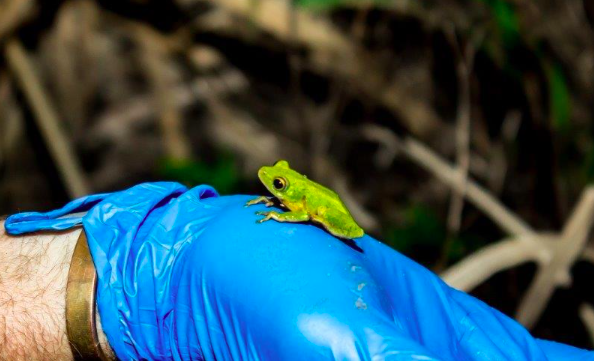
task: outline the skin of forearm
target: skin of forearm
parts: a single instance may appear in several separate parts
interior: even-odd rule
[[[65,296],[70,261],[81,229],[55,234],[38,234],[27,236],[8,236],[4,230],[4,222],[0,221],[0,361],[11,360],[15,361],[26,360],[73,360],[66,334],[65,311]]]

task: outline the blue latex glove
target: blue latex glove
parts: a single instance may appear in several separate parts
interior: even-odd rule
[[[62,230],[83,222],[98,275],[98,305],[104,330],[118,357],[123,360],[508,360],[594,360],[594,353],[564,345],[535,339],[518,323],[471,296],[448,287],[436,275],[369,236],[356,240],[363,253],[345,244],[314,225],[267,222],[257,225],[255,211],[266,209],[263,205],[244,207],[250,196],[219,196],[214,189],[204,185],[189,190],[176,183],[146,183],[121,192],[91,196],[74,201],[60,210],[48,213],[22,213],[7,218],[6,228],[9,233],[16,234],[44,229]],[[89,211],[83,218],[55,219],[70,212]]]

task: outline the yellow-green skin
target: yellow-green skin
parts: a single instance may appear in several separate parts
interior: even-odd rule
[[[273,219],[279,222],[299,222],[312,221],[323,226],[331,234],[341,238],[352,239],[362,237],[364,233],[363,229],[357,224],[346,207],[335,192],[317,183],[310,180],[305,176],[289,168],[288,161],[280,160],[272,166],[263,166],[258,172],[258,177],[264,185],[289,211],[280,213],[274,211],[266,212],[256,212],[256,214],[266,216],[257,222],[262,222]],[[269,198],[262,196],[248,202],[246,206],[261,203],[271,206],[274,204]]]

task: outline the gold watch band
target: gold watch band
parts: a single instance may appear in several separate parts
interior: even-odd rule
[[[82,230],[76,245],[71,261],[67,284],[66,297],[66,318],[67,334],[73,354],[75,360],[96,361],[113,361],[114,359],[106,355],[101,348],[98,339],[95,320],[97,275],[89,249],[85,232]]]

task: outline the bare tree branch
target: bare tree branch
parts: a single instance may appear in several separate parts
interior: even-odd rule
[[[99,115],[95,125],[90,132],[94,134],[94,140],[98,141],[106,139],[122,140],[131,135],[134,128],[151,120],[157,114],[157,110],[152,101],[152,95],[140,95],[106,110],[103,114]],[[232,94],[245,90],[248,85],[247,79],[238,70],[234,69],[223,72],[216,76],[202,76],[192,81],[188,84],[180,85],[170,90],[170,95],[175,102],[177,107],[183,109],[193,104],[198,100],[206,98],[209,91],[215,96],[220,96]]]
[[[474,50],[474,44],[470,43],[467,50],[464,54],[456,37],[455,30],[452,25],[445,29],[445,33],[458,58],[456,69],[459,90],[456,123],[456,143],[457,179],[459,191],[453,189],[450,202],[447,221],[447,237],[443,246],[441,258],[436,267],[436,270],[440,270],[447,264],[450,251],[454,238],[459,234],[464,204],[465,195],[467,188],[468,175],[470,164],[470,142],[471,120],[471,107],[470,78],[472,70],[475,51]]]
[[[177,103],[172,94],[172,70],[168,65],[170,47],[160,45],[165,41],[158,33],[147,27],[141,26],[136,26],[136,36],[142,47],[141,61],[151,83],[154,101],[157,106],[159,114],[159,122],[165,150],[168,157],[174,160],[186,160],[190,158],[191,154],[190,142],[185,135],[183,128],[183,118]]]
[[[8,0],[0,3],[0,40],[2,40],[19,26],[24,21],[29,17],[32,16],[35,9],[35,0]]]
[[[478,251],[467,257],[441,274],[442,279],[451,286],[461,290],[469,291],[485,281],[498,272],[529,262],[543,263],[550,258],[550,254],[549,247],[540,243],[543,241],[542,236],[527,235],[527,236],[514,237],[497,242],[486,247]],[[547,244],[551,243],[553,239],[547,239]]]
[[[458,62],[457,61],[456,72],[458,81],[459,95],[456,122],[456,153],[458,176],[458,188],[462,191],[454,191],[452,195],[448,216],[447,227],[451,235],[459,233],[462,214],[470,161],[470,136],[471,114],[470,77],[474,55],[474,47],[472,43],[468,44],[469,50],[463,55],[453,27],[448,27],[445,32],[457,54]]]
[[[334,77],[337,73],[355,83],[356,87],[382,105],[399,116],[407,128],[415,135],[423,137],[440,128],[440,119],[433,109],[423,101],[411,96],[396,82],[386,82],[386,77],[377,61],[361,47],[343,34],[330,22],[323,18],[299,9],[294,9],[294,19],[299,25],[299,32],[292,35],[286,21],[290,8],[290,0],[260,0],[256,12],[251,5],[251,0],[208,0],[233,14],[248,19],[261,30],[272,34],[286,43],[295,43],[305,46],[308,50],[308,61],[316,70],[330,75]],[[232,23],[224,27],[227,32],[230,27],[238,27]],[[237,29],[236,34],[240,34],[243,29]],[[245,34],[246,39],[251,35]]]
[[[46,145],[55,162],[69,194],[73,198],[79,197],[89,193],[89,189],[83,172],[69,140],[60,127],[60,122],[54,106],[46,93],[29,57],[19,41],[12,39],[7,43],[5,53],[11,72],[18,82],[33,111],[37,125],[46,141]]]
[[[413,138],[408,137],[401,141],[398,137],[385,128],[373,125],[368,125],[363,127],[363,133],[368,139],[376,141],[399,150],[405,155],[419,165],[431,173],[449,186],[459,191],[464,192],[457,180],[457,170],[451,166],[437,154]],[[506,232],[513,235],[531,235],[535,232],[520,218],[503,205],[487,191],[469,178],[467,185],[466,196],[470,202],[486,214],[498,225]]]
[[[528,327],[533,326],[546,306],[555,288],[569,285],[571,281],[570,268],[583,250],[594,221],[594,187],[589,187],[584,191],[580,200],[566,224],[555,246],[552,259],[545,265],[540,267],[535,279],[522,300],[516,315],[517,320]]]
[[[555,289],[560,286],[567,286],[571,283],[570,267],[583,253],[594,219],[594,186],[586,189],[560,235],[549,233],[536,233],[531,229],[516,215],[507,209],[481,187],[468,180],[466,197],[504,229],[515,237],[492,245],[473,254],[447,270],[442,277],[452,286],[465,290],[471,289],[499,271],[530,261],[536,261],[539,267],[536,277],[523,299],[517,311],[517,320],[528,327],[532,327],[542,313]],[[426,147],[411,138],[401,141],[387,130],[377,126],[366,126],[363,131],[366,137],[398,149],[418,164],[430,171],[437,177],[453,188],[461,188],[460,183],[456,181],[457,171]]]
[[[591,341],[594,345],[594,307],[589,304],[585,303],[580,306],[579,313],[583,323],[587,330]]]

